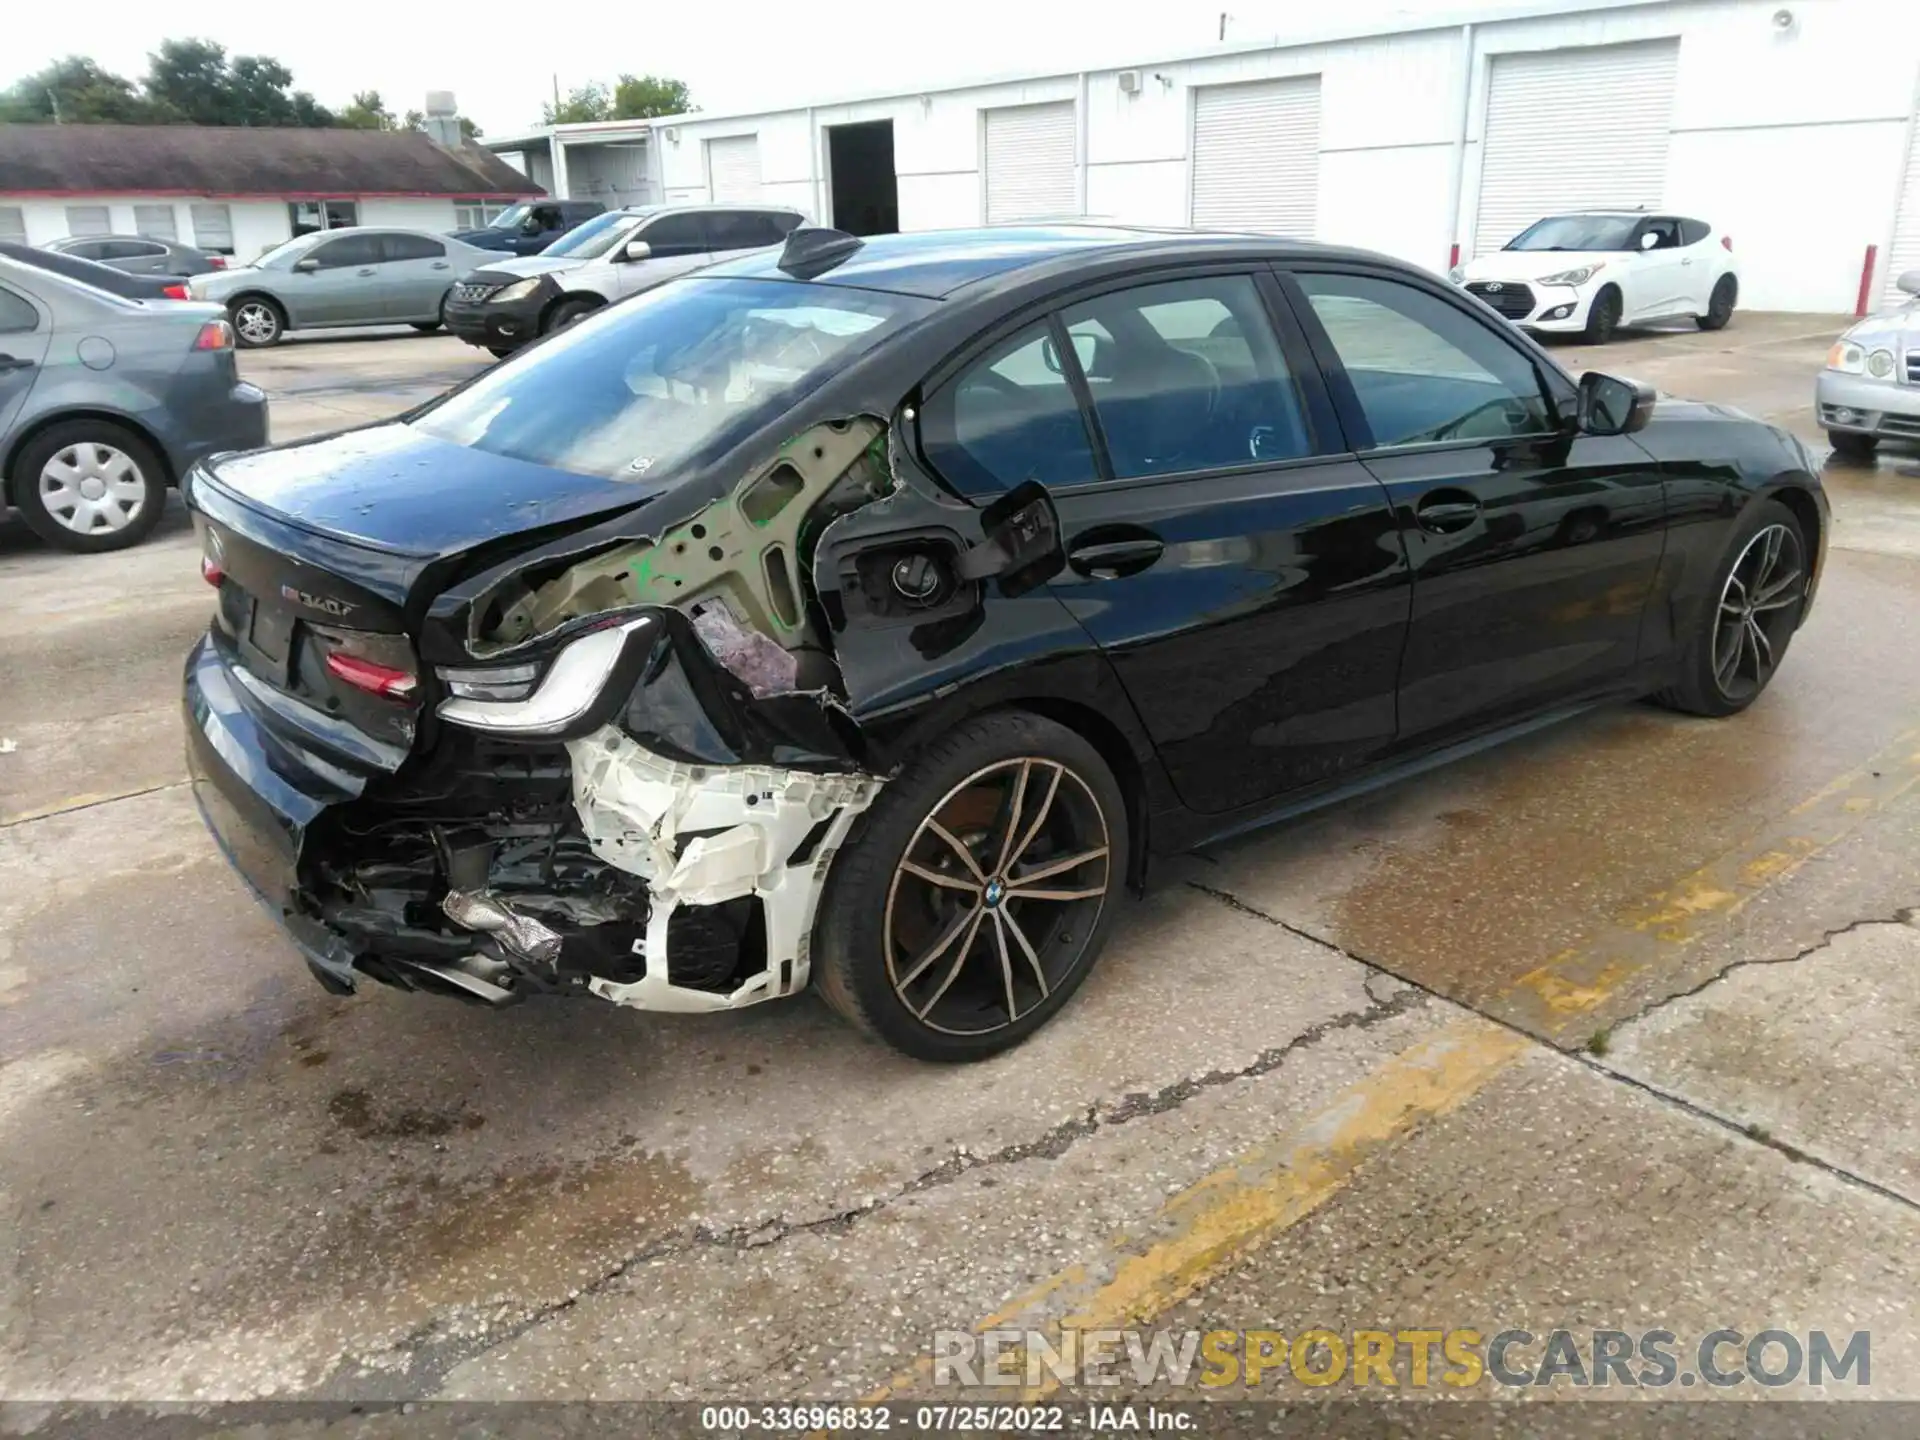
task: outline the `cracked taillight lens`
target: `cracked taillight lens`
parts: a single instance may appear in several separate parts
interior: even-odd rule
[[[513,701],[525,699],[532,691],[539,675],[540,666],[529,663],[508,666],[463,668],[441,668],[435,673],[451,695],[466,699],[488,701]]]

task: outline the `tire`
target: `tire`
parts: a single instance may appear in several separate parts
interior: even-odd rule
[[[814,979],[824,1001],[855,1027],[916,1059],[941,1062],[976,1061],[1016,1046],[1057,1013],[1096,965],[1122,898],[1130,835],[1125,800],[1110,769],[1090,743],[1066,727],[1028,712],[1008,710],[975,717],[928,744],[881,793],[837,854],[822,900],[813,946]],[[1012,857],[1001,867],[1009,799],[1025,784]],[[982,869],[977,879],[933,826],[936,818]],[[1050,873],[1044,867],[1077,855],[1085,859]],[[937,885],[921,878],[931,869],[946,877]]]
[[[98,553],[128,548],[147,538],[163,516],[168,486],[164,463],[146,440],[128,428],[104,420],[78,419],[54,424],[23,446],[14,463],[10,486],[13,500],[29,527],[51,546],[78,553]]]
[[[1621,294],[1616,287],[1609,285],[1602,288],[1592,303],[1583,335],[1584,342],[1599,345],[1610,343],[1620,322],[1623,306]]]
[[[1720,277],[1711,293],[1707,314],[1695,318],[1698,328],[1703,331],[1717,331],[1725,328],[1731,319],[1737,302],[1738,287],[1737,280],[1731,274]]]
[[[541,331],[543,335],[552,333],[568,326],[587,315],[603,307],[600,302],[581,298],[559,300],[547,313]]]
[[[1659,704],[1690,714],[1717,717],[1735,714],[1753,704],[1776,673],[1803,613],[1810,557],[1807,540],[1794,513],[1778,501],[1766,500],[1752,505],[1737,525],[1715,572],[1709,596],[1684,645],[1677,682],[1654,697]],[[1751,598],[1761,600],[1750,616],[1765,644],[1755,644],[1740,621],[1727,618]],[[1765,548],[1770,537],[1784,535],[1772,569],[1767,568]],[[1764,653],[1766,664],[1755,675],[1750,662]],[[1737,567],[1742,574],[1738,586],[1728,584]]]
[[[497,359],[503,359],[515,353],[515,347],[493,346],[487,346],[488,353]]]
[[[1870,434],[1838,430],[1829,430],[1826,437],[1836,454],[1846,459],[1869,463],[1877,453],[1878,437]]]
[[[270,297],[259,295],[241,295],[229,303],[229,316],[240,348],[266,348],[278,343],[284,336],[287,324],[287,317],[282,307]]]
[[[441,329],[441,323],[437,322],[410,322],[412,328],[422,334],[433,334]]]

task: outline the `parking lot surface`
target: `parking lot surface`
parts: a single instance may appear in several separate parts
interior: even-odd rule
[[[928,1364],[937,1333],[1005,1327],[1311,1331],[1675,1331],[1689,1376],[1693,1341],[1716,1330],[1871,1333],[1871,1384],[1829,1384],[1829,1396],[1920,1399],[1920,987],[1920,665],[1920,457],[1887,452],[1875,467],[1828,466],[1836,520],[1820,601],[1774,685],[1744,717],[1712,723],[1638,705],[1602,710],[1331,812],[1178,861],[1128,913],[1077,1003],[1017,1052],[965,1070],[917,1065],[862,1041],[811,999],[707,1018],[639,1014],[584,1000],[486,1011],[370,988],[345,1002],[322,993],[205,838],[183,783],[177,671],[211,604],[178,503],[152,542],[123,555],[61,556],[0,521],[0,1397],[934,1398],[960,1392]],[[1556,354],[1785,423],[1811,440],[1811,383],[1840,318],[1741,315],[1727,332],[1643,334]],[[272,396],[276,440],[397,413],[482,368],[488,358],[443,336],[300,341],[241,360]],[[1351,1377],[1321,1388],[1276,1372],[1279,1398],[1353,1397]],[[1570,1385],[1482,1383],[1460,1394],[1573,1395]],[[1822,1394],[1749,1382],[1714,1394]],[[1708,1393],[1676,1375],[1668,1399]]]

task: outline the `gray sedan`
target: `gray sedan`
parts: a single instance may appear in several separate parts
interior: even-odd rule
[[[261,447],[268,437],[265,394],[237,377],[233,331],[218,307],[187,302],[130,300],[43,270],[0,257],[0,473],[6,499],[37,534],[58,547],[78,551],[117,550],[142,540],[160,520],[168,490],[192,465],[214,453]]]
[[[496,256],[446,236],[417,231],[356,227],[323,231],[289,240],[249,265],[190,280],[191,297],[226,305],[243,348],[276,344],[288,330],[404,323],[427,333],[441,326],[446,295],[461,276]]]
[[[1908,297],[1904,302],[1860,321],[1844,333],[1829,352],[1827,365],[1816,381],[1817,416],[1836,452],[1850,458],[1869,460],[1882,439],[1920,442],[1920,269],[1899,275],[1896,287]]]
[[[62,238],[48,243],[45,249],[94,261],[133,274],[184,277],[216,271],[226,266],[226,259],[184,244],[138,236],[98,235]]]

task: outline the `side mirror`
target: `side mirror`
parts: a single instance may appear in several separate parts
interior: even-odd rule
[[[625,245],[622,253],[625,260],[632,261],[640,261],[649,258],[652,253],[650,244],[643,240],[632,240]]]
[[[1661,239],[1660,235],[1654,232],[1643,234],[1639,243],[1641,251],[1648,251],[1658,246]]]
[[[1920,269],[1903,272],[1896,281],[1896,287],[1901,291],[1910,295],[1920,295]]]
[[[1582,376],[1579,383],[1577,418],[1578,429],[1585,434],[1600,436],[1628,435],[1643,429],[1650,419],[1656,400],[1656,392],[1653,387],[1642,382],[1618,378],[1591,371]]]
[[[321,268],[318,260],[310,257],[297,260],[291,268],[296,272],[307,273],[315,272]]]

